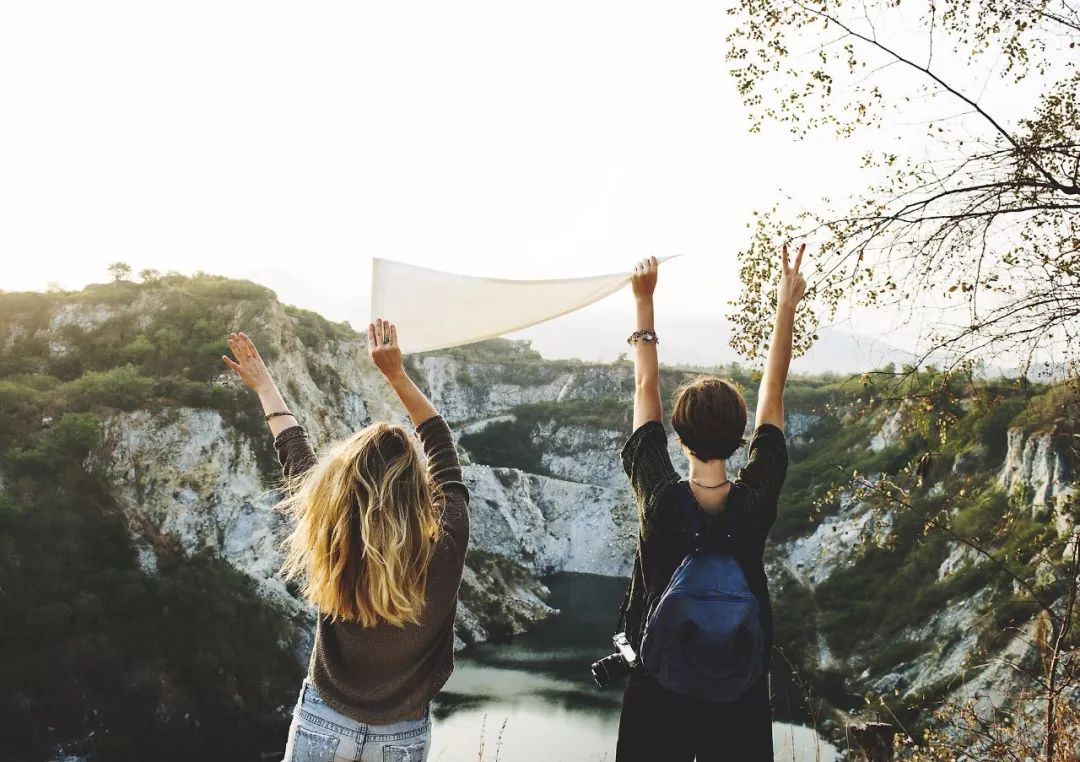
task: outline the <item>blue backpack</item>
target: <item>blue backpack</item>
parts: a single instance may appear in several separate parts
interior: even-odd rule
[[[722,702],[733,701],[762,676],[764,668],[764,635],[759,618],[759,605],[738,562],[732,555],[734,529],[727,532],[716,545],[706,545],[696,504],[687,484],[680,481],[681,501],[692,539],[691,550],[674,573],[663,593],[649,609],[641,643],[641,660],[646,672],[667,690],[696,698]],[[739,507],[732,503],[726,510]]]

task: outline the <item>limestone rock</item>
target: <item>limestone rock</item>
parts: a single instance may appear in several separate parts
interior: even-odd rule
[[[1074,493],[1067,437],[1046,431],[1038,432],[1029,432],[1021,428],[1010,428],[1007,433],[1007,452],[1004,464],[998,474],[998,481],[1006,491],[1011,494],[1020,489],[1029,497],[1033,512],[1048,510],[1053,511],[1055,523],[1059,532],[1063,534],[1068,531],[1070,524],[1065,508]]]

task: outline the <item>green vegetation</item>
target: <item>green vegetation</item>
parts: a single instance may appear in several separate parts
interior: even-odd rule
[[[220,559],[205,555],[189,557],[161,539],[155,574],[144,573],[108,484],[91,469],[91,454],[102,446],[102,419],[116,411],[165,409],[179,405],[212,408],[250,437],[269,476],[277,471],[265,426],[245,390],[220,384],[220,355],[228,351],[224,336],[240,321],[256,327],[274,295],[258,285],[217,278],[168,275],[140,285],[121,280],[75,293],[0,294],[0,330],[15,335],[0,359],[0,664],[0,737],[4,738],[4,758],[19,761],[52,758],[59,744],[92,760],[259,759],[258,751],[281,751],[288,719],[279,709],[293,704],[303,670],[297,654],[299,628],[260,599],[249,579]],[[38,333],[60,309],[76,304],[97,322],[59,327],[60,347],[50,347]],[[145,296],[146,307],[126,308]]]
[[[86,739],[72,750],[100,760],[185,759],[226,755],[238,759],[257,759],[253,751],[280,737],[285,729],[275,709],[292,701],[302,672],[294,653],[296,628],[260,600],[249,580],[222,561],[206,556],[188,557],[160,548],[157,575],[141,572],[124,522],[110,500],[109,487],[84,465],[88,454],[100,445],[100,423],[92,413],[66,413],[50,428],[14,442],[9,433],[3,433],[5,490],[0,496],[0,681],[6,687],[0,705],[0,735],[4,738],[6,760],[45,759],[59,740]]]
[[[476,577],[485,581],[484,587],[477,588],[466,579],[461,586],[460,600],[475,616],[486,632],[490,641],[496,642],[506,640],[514,634],[514,623],[507,620],[504,600],[516,589],[528,589],[536,586],[532,572],[517,562],[502,556],[476,549],[469,549],[466,561],[467,567],[475,572]]]
[[[418,353],[418,357],[434,355],[444,356],[448,355],[467,362],[488,362],[505,363],[509,361],[526,361],[539,363],[544,361],[539,353],[531,348],[531,341],[519,341],[501,338],[493,338],[457,347],[432,352]]]
[[[950,379],[940,394],[920,396],[920,391],[942,390],[943,377],[933,370],[907,377],[901,390],[899,378],[863,378],[860,383],[833,386],[821,402],[826,412],[791,449],[791,462],[771,543],[780,543],[811,530],[822,518],[839,509],[840,489],[849,484],[853,471],[865,476],[885,475],[906,489],[908,506],[871,493],[859,499],[891,517],[891,532],[881,546],[869,542],[851,564],[838,568],[812,592],[784,575],[775,582],[774,606],[778,645],[803,670],[815,670],[817,658],[816,632],[820,632],[838,658],[863,657],[874,675],[892,672],[930,650],[949,647],[945,642],[897,637],[982,591],[986,598],[975,619],[978,648],[997,649],[1040,609],[1038,600],[1014,578],[1031,586],[1043,602],[1061,596],[1036,577],[1038,549],[1060,558],[1063,538],[1057,538],[1046,512],[1034,516],[1027,501],[1005,494],[992,476],[1005,457],[1007,429],[1018,425],[1034,430],[1062,429],[1063,391],[1005,380],[969,385]],[[971,540],[990,552],[938,581],[938,571],[955,538]],[[894,440],[875,452],[867,446],[872,436],[899,409],[900,414]],[[835,703],[847,701],[844,690],[832,691],[833,679],[826,673],[814,672],[815,691]],[[893,710],[910,722],[918,717],[889,699]],[[934,701],[948,684],[944,679],[923,698]],[[881,400],[909,396],[908,403]],[[965,458],[963,467],[952,470],[959,457]]]
[[[540,453],[531,440],[534,424],[532,420],[519,419],[494,422],[478,432],[461,436],[459,441],[462,447],[468,450],[475,462],[491,465],[521,469],[532,473],[547,474],[547,470],[542,463]]]
[[[600,400],[574,400],[531,403],[516,406],[509,411],[515,419],[490,424],[480,431],[462,436],[460,442],[476,462],[494,466],[512,467],[540,474],[548,474],[548,470],[542,465],[540,450],[533,440],[539,425],[553,421],[557,426],[574,425],[623,430],[630,430],[632,407],[624,400],[605,398]]]
[[[992,485],[972,494],[961,496],[952,529],[958,536],[969,538],[988,549],[991,558],[979,554],[975,561],[939,581],[936,574],[946,551],[947,535],[935,529],[924,535],[921,517],[934,510],[926,505],[895,513],[895,541],[889,548],[874,548],[848,568],[837,569],[815,592],[821,629],[835,653],[843,657],[864,655],[872,674],[879,675],[896,671],[927,652],[949,648],[964,633],[954,632],[948,642],[931,637],[924,640],[900,639],[897,635],[908,628],[917,628],[956,605],[963,605],[982,591],[986,597],[975,611],[976,661],[1006,644],[1041,607],[1029,591],[1015,592],[1014,577],[1026,581],[1047,603],[1062,592],[1041,589],[1031,558],[1039,548],[1060,556],[1061,544],[1045,521],[1031,517],[1029,511],[1011,511],[1005,495]],[[917,729],[925,719],[914,706],[905,706],[897,697],[887,696],[890,711]],[[943,675],[919,697],[926,707],[938,700],[949,687],[954,675]],[[777,601],[777,609],[790,605],[790,596]],[[1073,643],[1080,642],[1080,628],[1074,628]]]
[[[277,474],[276,458],[258,411],[246,389],[220,382],[224,368],[219,357],[228,352],[227,333],[242,327],[259,341],[259,326],[264,324],[275,299],[273,291],[257,284],[200,273],[191,278],[176,274],[155,276],[140,284],[125,280],[92,285],[80,292],[0,293],[0,325],[14,331],[11,348],[0,357],[0,400],[6,401],[0,418],[23,434],[34,431],[42,419],[79,411],[151,409],[178,406],[214,409],[249,437],[265,476]],[[335,324],[310,311],[285,307],[304,345],[314,348],[357,336],[346,324]],[[59,345],[50,347],[40,333],[65,307],[80,305],[89,322],[56,322]],[[331,366],[309,362],[309,368],[317,384],[335,394],[341,383]],[[278,350],[269,342],[262,342],[264,356],[272,359]]]
[[[769,581],[770,592],[773,600],[774,628],[775,642],[781,646],[789,658],[797,654],[799,663],[804,664],[814,663],[810,656],[817,653],[817,630],[815,625],[817,613],[813,595],[805,589],[782,568]],[[775,669],[784,669],[782,660],[776,659]]]
[[[498,384],[537,386],[551,383],[567,372],[587,370],[592,367],[608,367],[603,364],[589,363],[576,359],[547,359],[531,348],[531,341],[494,338],[458,347],[412,355],[418,360],[426,356],[449,356],[459,361],[460,365],[456,380],[462,387],[467,389]]]
[[[589,400],[573,399],[560,402],[542,402],[525,404],[514,408],[514,414],[520,418],[538,423],[551,420],[560,425],[573,425],[622,430],[628,430],[632,422],[632,407],[626,400],[611,398],[604,398],[597,400]]]
[[[296,319],[294,330],[304,345],[312,349],[317,349],[325,345],[327,340],[347,340],[360,338],[360,334],[351,328],[348,323],[334,323],[326,319],[317,313],[292,306],[285,306],[285,313]]]
[[[1080,412],[1080,387],[1075,383],[1068,383],[1039,388],[1037,395],[1032,398],[1027,406],[1018,412],[1010,424],[1021,427],[1028,431],[1050,430],[1057,424],[1071,428]]]

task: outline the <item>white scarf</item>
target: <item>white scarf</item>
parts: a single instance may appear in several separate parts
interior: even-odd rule
[[[579,278],[536,280],[517,280],[468,276],[415,266],[380,258],[372,258],[371,320],[380,317],[395,324],[403,354],[447,348],[498,336],[546,321],[584,307],[613,293],[630,281],[632,273],[619,273]],[[673,257],[669,256],[657,259],[661,263]]]

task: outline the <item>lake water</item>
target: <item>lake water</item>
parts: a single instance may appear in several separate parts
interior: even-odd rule
[[[593,684],[588,667],[593,661],[612,652],[611,635],[625,588],[625,580],[581,574],[559,574],[545,581],[552,590],[550,603],[562,613],[507,644],[485,644],[457,657],[455,672],[434,704],[433,748],[429,759],[434,762],[542,762],[614,761],[622,685],[601,690]],[[809,727],[795,722],[773,722],[775,759],[790,762],[831,762],[838,758],[836,751]],[[774,711],[777,703],[778,679],[773,673]]]

